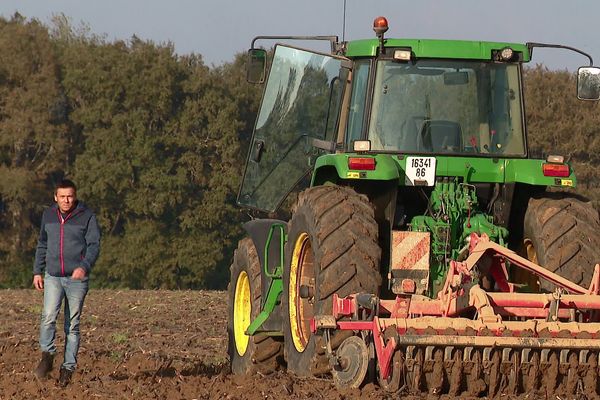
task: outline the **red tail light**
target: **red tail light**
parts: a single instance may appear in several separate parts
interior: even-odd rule
[[[570,170],[568,165],[564,164],[557,164],[543,163],[543,175],[550,177],[568,177],[570,174]]]
[[[352,157],[348,159],[348,165],[349,169],[354,170],[375,170],[375,164],[376,166],[375,158],[359,157]]]

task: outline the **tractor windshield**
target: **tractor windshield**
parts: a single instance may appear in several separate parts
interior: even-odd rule
[[[408,153],[450,154],[460,155],[525,156],[525,151],[521,106],[519,72],[518,66],[514,64],[495,64],[476,61],[433,60],[429,59],[408,63],[400,63],[389,60],[377,62],[372,108],[368,125],[368,135],[372,150]]]

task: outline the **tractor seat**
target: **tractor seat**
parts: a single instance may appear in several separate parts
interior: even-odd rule
[[[424,147],[427,151],[431,151],[435,153],[448,153],[457,152],[462,150],[462,132],[460,124],[456,122],[444,120],[425,120],[422,127],[421,132],[422,141]]]

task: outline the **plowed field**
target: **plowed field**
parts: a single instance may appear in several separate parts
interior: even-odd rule
[[[81,345],[77,370],[70,385],[64,389],[56,385],[64,341],[61,316],[58,322],[57,344],[59,349],[53,370],[48,379],[37,380],[32,373],[39,360],[38,331],[43,293],[32,290],[0,290],[0,400],[15,399],[243,399],[251,400],[282,399],[377,399],[446,400],[452,397],[431,395],[409,396],[405,393],[393,396],[372,384],[356,390],[338,391],[330,379],[302,379],[279,371],[268,376],[234,376],[229,373],[227,361],[226,296],[225,292],[205,291],[131,291],[91,290],[86,300],[81,325]],[[561,397],[522,395],[522,399],[544,399]],[[595,398],[595,395],[581,395],[576,398]],[[512,397],[501,394],[496,398],[507,399]]]
[[[85,305],[81,323],[81,344],[77,370],[70,385],[66,389],[56,386],[64,341],[62,329],[62,313],[58,323],[57,344],[59,348],[53,371],[48,379],[38,381],[31,373],[39,361],[38,332],[43,293],[32,290],[0,290],[0,400],[11,399],[278,399],[377,399],[388,398],[384,392],[370,384],[360,390],[341,392],[327,379],[300,379],[281,372],[268,376],[241,377],[230,375],[227,369],[226,295],[222,292],[188,291],[124,291],[90,290]]]

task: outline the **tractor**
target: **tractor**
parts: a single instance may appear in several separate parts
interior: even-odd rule
[[[569,49],[589,58],[589,65],[577,70],[577,98],[592,101],[600,99],[600,72],[589,55],[572,47],[549,44],[387,38],[388,20],[379,16],[374,22],[375,38],[344,42],[333,36],[258,36],[248,52],[248,81],[265,85],[238,197],[238,205],[263,214],[243,225],[248,235],[239,242],[230,269],[228,330],[230,363],[233,374],[268,373],[283,368],[299,376],[330,375],[340,388],[357,388],[373,379],[386,391],[480,396],[545,390],[549,393],[597,392],[600,344],[600,266],[599,215],[588,200],[574,193],[577,178],[563,154],[551,154],[535,160],[528,152],[523,92],[523,65],[531,60],[535,47]],[[328,41],[331,50],[321,52],[279,43],[269,52],[254,43],[262,39]],[[289,207],[290,218],[277,216],[282,205]]]

